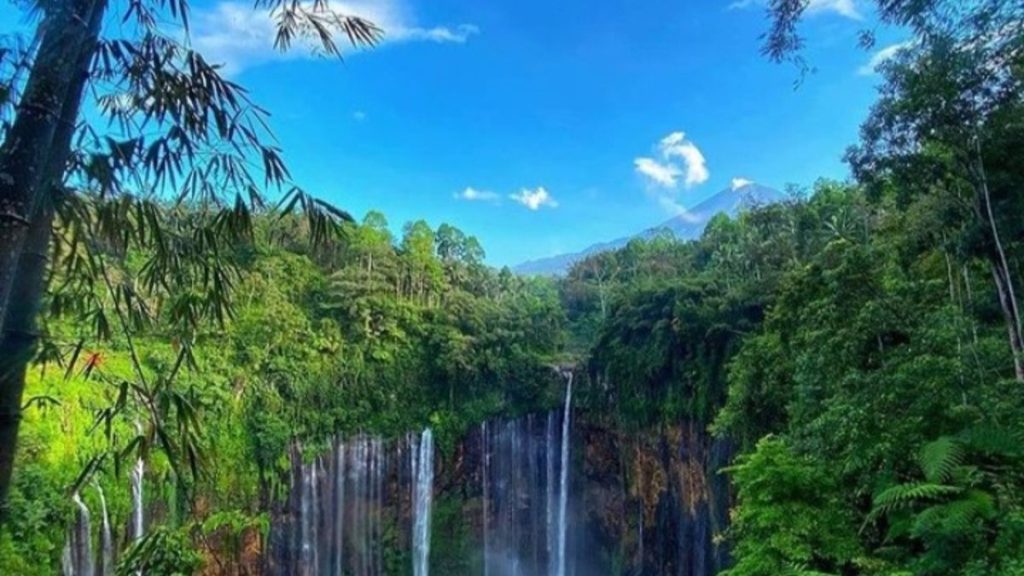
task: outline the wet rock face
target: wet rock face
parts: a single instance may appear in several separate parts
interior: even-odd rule
[[[605,557],[605,571],[595,573],[689,576],[711,576],[724,568],[728,561],[728,551],[721,538],[727,524],[730,498],[728,480],[718,472],[732,458],[728,442],[712,438],[698,426],[687,424],[634,434],[580,421],[577,430],[584,447],[580,473],[577,483],[582,505],[580,509],[581,536],[590,552],[587,557]]]
[[[572,419],[567,526],[567,573],[576,576],[713,576],[728,564],[728,552],[721,537],[727,525],[730,492],[727,478],[717,472],[731,461],[730,443],[710,437],[700,425],[688,423],[633,433],[590,420],[582,412]],[[435,456],[430,575],[542,576],[551,574],[557,536],[561,433],[561,414],[557,411],[473,427],[452,451]],[[408,458],[397,449],[384,450],[378,490],[368,492],[381,519],[369,533],[378,535],[364,551],[345,547],[346,559],[380,545],[384,550],[367,555],[374,560],[363,574],[411,574],[411,472],[405,469]],[[323,483],[317,495],[325,508],[320,525],[303,524],[303,464],[295,462],[292,496],[274,512],[265,566],[270,574],[332,572],[326,564],[323,570],[302,572],[308,564],[301,542],[303,531],[331,535],[330,513],[327,478],[333,477],[329,458],[317,474]],[[342,512],[347,541],[358,524],[353,523],[355,500],[348,499]],[[305,510],[308,515],[312,487],[307,486]]]

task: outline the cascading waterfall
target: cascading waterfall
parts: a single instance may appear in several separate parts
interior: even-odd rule
[[[62,572],[64,576],[93,576],[93,558],[91,542],[91,519],[89,510],[77,491],[71,497],[77,509],[74,522],[70,529],[63,553],[62,562]]]
[[[565,576],[566,570],[566,552],[568,489],[568,478],[570,445],[569,438],[571,414],[571,405],[573,376],[571,370],[567,376],[562,431],[561,456],[561,469],[559,487],[559,515],[558,538],[558,553],[557,576]]]
[[[131,473],[132,520],[131,523],[131,531],[132,541],[135,542],[142,540],[144,533],[144,502],[143,485],[145,470],[145,465],[141,455],[136,461]],[[137,421],[135,421],[135,427],[138,435],[142,438],[143,432],[142,425]]]
[[[480,427],[480,453],[482,508],[483,512],[484,576],[566,576],[572,568],[568,558],[569,534],[569,504],[571,420],[571,378],[567,378],[565,405],[544,415],[532,415],[513,420],[492,421]]]
[[[102,487],[97,482],[96,487],[101,507],[101,513],[100,556],[98,560],[98,567],[95,572],[97,576],[110,576],[113,572],[114,568],[113,563],[113,549],[114,543],[107,505]]]
[[[385,573],[384,545],[397,545],[401,542],[385,542],[387,525],[409,521],[409,541],[415,574],[426,576],[429,553],[430,529],[429,517],[433,492],[434,448],[432,432],[426,429],[422,434],[408,436],[404,442],[386,443],[378,438],[362,435],[343,440],[335,439],[329,452],[304,463],[298,449],[293,453],[295,476],[293,487],[291,521],[279,527],[288,545],[276,556],[271,573],[313,576],[339,575],[377,576]],[[402,516],[402,510],[408,510],[408,516]],[[406,449],[409,456],[403,459]]]
[[[409,551],[413,576],[429,576],[436,454],[432,429],[408,435],[401,441],[388,443],[365,434],[334,441],[329,451],[309,461],[298,448],[292,453],[294,478],[289,506],[275,520],[273,555],[270,564],[271,574],[377,576],[397,568],[384,566],[384,546]],[[482,522],[482,567],[484,576],[572,576],[575,564],[569,551],[577,541],[571,536],[570,463],[572,428],[572,377],[566,374],[564,405],[547,413],[482,423],[474,433],[480,442],[467,441],[468,450],[451,471],[479,478]]]
[[[548,574],[554,574],[556,570],[556,545],[558,537],[556,522],[556,504],[555,485],[554,481],[547,481],[546,502],[545,512],[547,543],[546,551],[548,555]],[[556,412],[552,411],[547,414],[545,433],[545,446],[555,446]],[[555,454],[553,449],[545,449],[546,479],[554,479],[555,463]]]
[[[412,472],[414,478],[413,509],[413,570],[414,576],[428,576],[429,570],[430,526],[431,505],[433,492],[434,466],[434,448],[432,430],[428,427],[422,434],[418,443],[418,450],[410,449]]]
[[[489,559],[491,556],[489,530],[490,525],[489,520],[489,512],[490,502],[489,493],[490,477],[489,473],[490,453],[488,439],[488,432],[487,421],[481,423],[481,479],[483,500],[482,504],[483,520],[483,547],[484,569],[484,576],[489,576]]]
[[[142,458],[138,458],[131,473],[132,520],[132,540],[137,542],[143,538],[144,534],[144,517],[143,486],[145,466]]]
[[[346,454],[345,444],[341,442],[335,442],[334,500],[334,531],[330,542],[334,551],[332,563],[332,573],[340,575],[344,573],[344,537],[345,533],[344,526],[346,501],[345,496]]]

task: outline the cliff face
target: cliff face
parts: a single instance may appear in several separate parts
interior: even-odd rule
[[[731,458],[729,442],[712,438],[697,426],[686,424],[650,431],[631,433],[581,421],[577,429],[584,450],[576,483],[580,497],[579,512],[586,552],[579,557],[582,565],[600,560],[603,569],[584,573],[603,573],[653,575],[703,576],[715,574],[728,563],[728,552],[722,537],[727,524],[730,498],[728,481],[719,471]]]
[[[732,457],[729,443],[709,436],[700,426],[685,424],[631,433],[580,416],[571,422],[566,514],[564,524],[559,515],[561,493],[561,414],[557,411],[510,420],[494,421],[472,429],[453,450],[437,457],[429,561],[431,575],[539,576],[558,573],[560,533],[564,530],[566,574],[577,576],[635,575],[711,576],[728,563],[728,552],[721,536],[726,526],[730,497],[727,479],[718,472]],[[312,463],[296,464],[292,497],[273,516],[268,563],[269,573],[333,573],[342,562],[360,574],[411,574],[411,509],[407,448],[400,443],[379,444],[378,452],[355,451],[350,454],[371,458],[365,465],[350,459],[339,465],[336,452]],[[330,494],[342,467],[346,467],[344,498]],[[344,532],[340,549],[333,534]]]

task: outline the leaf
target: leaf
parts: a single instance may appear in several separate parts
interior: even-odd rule
[[[964,461],[965,453],[963,446],[957,439],[946,436],[925,445],[922,449],[919,456],[919,462],[926,479],[933,483],[940,483],[949,481],[955,468],[962,465]]]
[[[894,486],[884,491],[875,497],[873,514],[890,512],[894,510],[905,508],[924,501],[931,501],[959,493],[963,490],[959,487],[923,482],[916,482]]]

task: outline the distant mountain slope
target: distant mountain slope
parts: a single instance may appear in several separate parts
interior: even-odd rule
[[[660,225],[650,228],[632,236],[593,245],[579,252],[559,255],[525,262],[513,267],[513,271],[521,274],[544,275],[558,275],[565,274],[573,264],[593,254],[617,249],[623,247],[631,240],[637,238],[649,238],[665,230],[669,231],[677,238],[684,241],[699,238],[708,222],[720,212],[735,216],[742,208],[778,202],[784,199],[784,194],[772,188],[753,183],[749,183],[741,186],[726,188],[697,205],[685,215],[680,215],[666,221]]]

